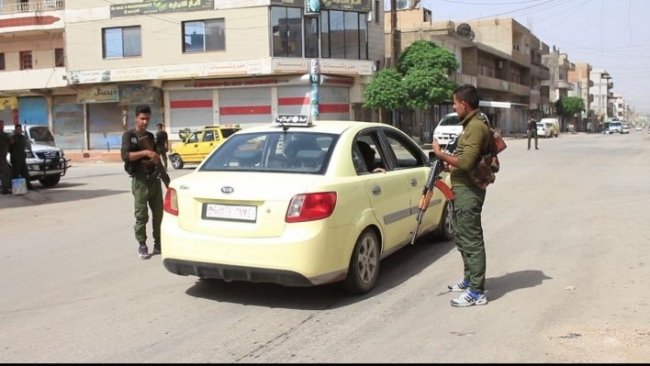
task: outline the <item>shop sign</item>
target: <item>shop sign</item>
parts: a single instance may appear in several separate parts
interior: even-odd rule
[[[347,11],[368,12],[372,11],[372,0],[320,0],[320,9],[325,10],[340,10]],[[278,5],[302,7],[305,6],[305,0],[271,0],[271,5]]]
[[[160,0],[156,1],[145,1],[123,4],[114,4],[110,6],[110,14],[111,18],[117,17],[153,14],[175,12],[184,12],[198,10],[214,10],[214,0]]]
[[[83,88],[79,88],[77,91],[77,103],[96,103],[119,102],[119,90],[117,86],[95,86],[97,87]]]
[[[3,110],[7,109],[11,110],[19,108],[18,107],[18,102],[16,97],[0,97],[0,110]]]
[[[157,102],[156,93],[158,90],[152,87],[140,84],[134,84],[130,85],[123,85],[119,87],[120,103],[125,105],[146,104],[153,104]]]

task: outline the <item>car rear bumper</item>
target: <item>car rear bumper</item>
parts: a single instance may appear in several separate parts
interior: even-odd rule
[[[353,246],[355,242],[354,231],[350,225],[338,228],[327,227],[321,222],[298,223],[278,237],[231,237],[186,231],[179,226],[177,217],[165,213],[161,227],[162,255],[165,266],[170,272],[182,275],[195,275],[200,277],[257,282],[266,282],[297,286],[316,285],[333,282],[342,279],[346,275]]]
[[[312,286],[316,284],[299,273],[289,271],[250,267],[236,266],[212,263],[207,263],[167,258],[163,260],[163,264],[169,272],[185,276],[191,275],[203,278],[219,279],[226,281],[242,281],[260,283],[273,283],[288,286]]]

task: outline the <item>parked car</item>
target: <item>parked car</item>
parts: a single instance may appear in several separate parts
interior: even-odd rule
[[[630,132],[630,128],[628,124],[622,124],[620,133],[623,134],[629,134]]]
[[[436,127],[435,127],[433,135],[436,140],[437,140],[439,145],[444,148],[446,146],[458,136],[459,136],[463,128],[460,120],[458,117],[457,113],[453,112],[446,115],[441,119]]]
[[[557,118],[542,118],[539,122],[544,124],[545,127],[548,131],[548,136],[545,137],[559,137],[559,122]]]
[[[227,139],[228,137],[241,129],[239,125],[216,125],[212,126],[206,126],[194,132],[183,130],[178,134],[182,142],[173,146],[169,154],[169,158],[174,169],[182,169],[185,164],[190,163],[197,164],[203,161],[207,155]]]
[[[416,225],[417,208],[432,164],[417,143],[399,129],[387,124],[346,121],[317,121],[312,124],[296,116],[304,122],[275,124],[249,128],[235,133],[216,149],[191,173],[173,180],[166,193],[162,229],[162,258],[165,268],[171,273],[232,281],[264,282],[292,286],[309,286],[342,281],[352,293],[366,293],[374,287],[380,270],[380,260],[409,244]],[[420,227],[420,236],[433,233],[446,240],[453,238],[452,203],[436,188]],[[374,161],[364,161],[359,141],[374,149]],[[367,165],[382,166],[386,171],[371,173]],[[449,184],[449,175],[442,172],[442,178]]]
[[[70,159],[66,159],[63,149],[56,146],[55,139],[52,133],[47,126],[37,125],[22,125],[23,129],[23,134],[28,138],[29,144],[26,150],[26,162],[30,181],[38,180],[43,186],[48,187],[54,186],[58,184],[61,177],[65,175],[70,165]],[[4,132],[10,135],[14,133],[14,125],[6,124]],[[6,158],[10,165],[10,153]]]
[[[551,132],[550,128],[546,127],[544,123],[538,122],[536,123],[537,129],[537,133],[538,137],[543,137],[547,138],[551,136]]]

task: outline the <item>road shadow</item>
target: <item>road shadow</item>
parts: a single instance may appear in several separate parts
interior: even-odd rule
[[[554,278],[545,275],[542,270],[525,270],[521,271],[513,272],[496,277],[486,279],[485,287],[487,291],[488,300],[493,301],[498,299],[507,293],[521,289],[534,287],[542,284],[544,280],[550,280]]]
[[[74,187],[83,186],[86,184],[70,183],[66,183],[56,187],[50,188],[43,188],[37,187],[37,190],[31,190],[22,195],[4,195],[0,196],[0,209],[5,209],[30,206],[36,206],[73,201],[85,200],[114,195],[131,192],[128,190],[120,190],[102,189],[94,190],[68,189]]]
[[[341,283],[337,283],[311,287],[290,287],[272,284],[239,282],[225,282],[221,280],[197,280],[194,285],[186,290],[187,295],[216,301],[269,307],[308,310],[315,310],[332,309],[342,307],[365,300],[400,285],[416,275],[450,251],[455,249],[455,241],[435,242],[426,237],[421,239],[414,245],[408,245],[383,260],[380,264],[380,272],[376,286],[371,292],[363,295],[354,295],[347,292]]]

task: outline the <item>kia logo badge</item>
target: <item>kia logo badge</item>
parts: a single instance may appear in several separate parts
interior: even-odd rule
[[[234,188],[229,186],[225,186],[221,188],[221,192],[225,194],[230,194],[234,192]]]

